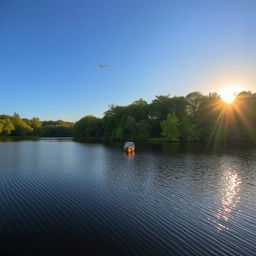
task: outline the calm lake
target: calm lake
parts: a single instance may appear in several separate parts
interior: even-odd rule
[[[64,251],[73,255],[118,255],[145,255],[149,256],[168,255],[233,255],[256,255],[256,148],[241,147],[241,148],[232,147],[221,150],[206,150],[201,144],[137,144],[136,155],[127,155],[122,150],[122,145],[108,145],[93,143],[81,143],[66,139],[44,139],[36,141],[0,141],[0,255],[15,255],[22,252],[33,255],[54,250]]]

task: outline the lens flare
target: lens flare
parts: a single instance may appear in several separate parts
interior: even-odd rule
[[[221,97],[223,101],[229,104],[231,104],[234,100],[238,91],[240,91],[236,89],[238,88],[233,87],[229,87],[222,89],[220,92]]]

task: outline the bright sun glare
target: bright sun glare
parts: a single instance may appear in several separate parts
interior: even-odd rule
[[[223,89],[220,92],[221,97],[223,101],[229,104],[233,102],[236,96],[236,92],[237,93],[240,91],[236,89],[238,88],[232,87],[227,87]]]

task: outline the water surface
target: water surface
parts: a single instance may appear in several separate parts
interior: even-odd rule
[[[123,153],[119,145],[112,146],[94,143],[81,143],[66,139],[46,139],[37,141],[0,142],[0,251],[9,255],[25,252],[29,255],[56,250],[76,255],[153,255],[256,255],[256,206],[255,202],[256,182],[256,149],[247,147],[226,149],[214,151],[206,150],[200,144],[166,144],[160,145],[138,144],[136,154],[130,155]]]

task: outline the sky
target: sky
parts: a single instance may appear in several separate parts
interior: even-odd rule
[[[221,90],[225,86],[238,86],[246,90],[256,91],[256,0],[250,0],[107,0],[0,0],[0,114],[11,114],[15,112],[26,118],[38,117],[42,120],[59,120],[75,121],[88,114],[102,117],[110,104],[126,105],[141,97],[150,103],[157,95],[184,96],[193,91],[200,91],[205,94]],[[101,64],[109,65],[102,70],[97,67]]]

